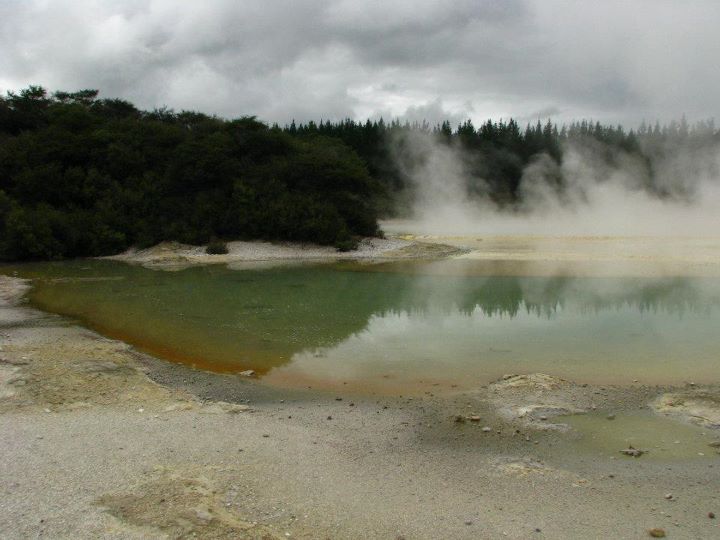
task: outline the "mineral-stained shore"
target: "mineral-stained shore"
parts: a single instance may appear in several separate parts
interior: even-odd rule
[[[707,425],[707,456],[668,461],[650,453],[639,458],[590,450],[578,452],[572,441],[579,435],[563,424],[565,413],[592,411],[623,413],[654,408],[676,422],[693,422],[684,410],[716,414],[719,394],[717,387],[601,387],[561,380],[549,374],[510,375],[490,385],[449,396],[393,397],[276,389],[242,377],[198,371],[142,355],[122,342],[107,339],[67,320],[36,311],[23,303],[22,294],[29,284],[3,276],[0,289],[0,538],[21,538],[643,538],[651,528],[663,528],[669,538],[720,538],[719,522],[708,513],[720,514],[720,478],[719,431]]]

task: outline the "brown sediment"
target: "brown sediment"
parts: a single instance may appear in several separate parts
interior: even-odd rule
[[[211,359],[197,355],[185,353],[173,347],[164,344],[160,344],[152,340],[141,338],[135,335],[119,331],[94,322],[78,318],[82,325],[109,338],[127,343],[131,345],[141,352],[155,356],[164,360],[194,368],[222,374],[232,374],[251,369],[261,376],[268,372],[271,368],[264,367],[261,362],[250,364],[239,362],[226,362]],[[253,356],[252,351],[247,351],[248,355]],[[280,357],[272,359],[277,362]]]
[[[226,362],[211,359],[197,355],[185,353],[171,346],[159,344],[151,340],[140,338],[134,335],[103,327],[102,325],[90,323],[83,321],[83,325],[88,327],[110,338],[128,343],[140,351],[165,360],[198,369],[219,373],[227,374],[238,373],[248,370],[253,370],[259,375],[263,375],[271,369],[263,366],[260,362],[249,364],[238,362]],[[253,356],[252,351],[247,351],[248,355]]]
[[[266,367],[282,362],[282,357],[278,355],[270,355],[266,352],[247,350],[243,352],[257,361],[251,363],[245,363],[241,360],[223,361],[185,352],[168,344],[145,338],[132,333],[124,332],[112,327],[97,322],[81,315],[64,313],[54,309],[33,297],[31,304],[45,312],[64,317],[68,317],[78,322],[83,326],[111,339],[117,340],[131,345],[140,351],[165,360],[195,368],[224,374],[239,373],[246,370],[251,369],[261,375],[266,373],[272,368]],[[27,285],[23,292],[30,290],[31,286]],[[265,356],[265,360],[256,360]]]

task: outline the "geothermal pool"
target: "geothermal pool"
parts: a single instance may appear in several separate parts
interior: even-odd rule
[[[720,381],[720,277],[580,276],[555,272],[535,272],[531,266],[497,267],[482,261],[448,260],[419,262],[304,264],[234,269],[218,265],[194,267],[172,272],[155,270],[113,261],[83,261],[0,267],[0,272],[34,279],[29,301],[43,310],[67,316],[110,337],[119,338],[159,357],[220,372],[255,370],[264,382],[284,386],[323,388],[341,387],[364,392],[445,393],[485,384],[507,373],[542,372],[582,382],[666,384]]]

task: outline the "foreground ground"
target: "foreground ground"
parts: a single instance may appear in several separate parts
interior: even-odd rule
[[[58,317],[48,316],[21,304],[22,281],[2,277],[0,293],[0,538],[645,538],[651,528],[663,528],[668,538],[720,538],[719,522],[708,513],[720,514],[720,457],[717,453],[720,393],[716,387],[657,388],[638,385],[620,388],[576,384],[542,375],[514,377],[455,396],[394,398],[272,389],[242,377],[196,371],[144,356],[120,342],[109,340]],[[638,459],[620,454],[621,447],[607,451],[577,444],[578,434],[563,427],[563,414],[577,410],[622,416],[652,407],[675,422],[698,421],[707,437],[701,456],[663,459],[655,448]]]

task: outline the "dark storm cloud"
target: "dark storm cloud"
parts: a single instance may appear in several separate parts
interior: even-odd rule
[[[99,88],[105,96],[121,96],[146,107],[192,108],[228,116],[255,114],[264,119],[284,123],[292,119],[393,116],[414,120],[425,114],[428,120],[514,116],[529,120],[550,116],[564,120],[575,117],[634,122],[687,115],[692,119],[718,116],[720,77],[713,64],[720,52],[716,31],[720,18],[720,2],[649,0],[593,3],[548,0],[444,1],[435,0],[389,1],[273,0],[138,1],[0,0],[0,89],[15,89],[34,82],[54,89]]]

